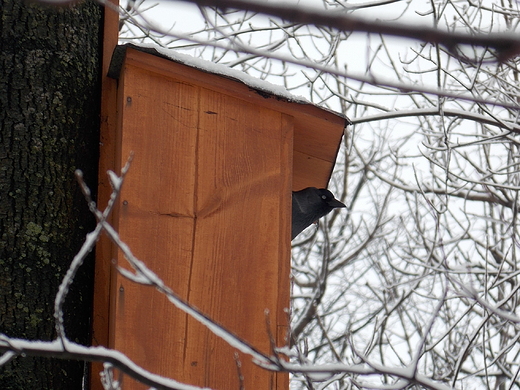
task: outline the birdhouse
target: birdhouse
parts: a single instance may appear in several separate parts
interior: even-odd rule
[[[289,317],[291,225],[291,191],[311,186],[327,187],[347,121],[345,117],[290,95],[284,90],[223,66],[153,47],[126,45],[115,48],[109,72],[114,81],[111,98],[104,102],[99,197],[106,200],[110,191],[105,172],[107,168],[118,172],[132,153],[133,159],[112,217],[111,222],[134,253],[178,295],[216,322],[266,354],[272,354],[272,340],[279,347],[287,344]],[[112,264],[128,268],[121,253],[105,238],[97,249],[93,342],[119,350],[145,369],[187,384],[221,390],[239,388],[241,381],[246,389],[288,389],[288,374],[270,372],[255,365],[249,356],[242,354],[188,315],[174,306],[159,291],[126,279]],[[142,389],[147,388],[125,376],[123,389]]]

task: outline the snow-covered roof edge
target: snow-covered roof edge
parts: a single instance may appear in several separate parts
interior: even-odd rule
[[[293,95],[282,86],[273,84],[267,81],[259,79],[241,71],[234,69],[222,64],[215,63],[198,58],[152,44],[137,44],[129,43],[117,46],[113,54],[108,74],[110,77],[119,78],[119,74],[127,47],[164,58],[199,70],[204,72],[221,76],[241,83],[258,92],[271,95],[289,102],[314,106],[320,109],[334,114],[344,119],[350,124],[350,120],[344,115],[329,109],[310,102],[303,97]]]

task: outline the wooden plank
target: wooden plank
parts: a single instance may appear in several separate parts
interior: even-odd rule
[[[289,263],[288,218],[279,216],[290,202],[289,147],[291,140],[287,126],[281,132],[282,122],[281,114],[214,91],[202,90],[200,104],[201,110],[198,160],[197,218],[189,301],[232,331],[266,353],[270,352],[269,338],[265,329],[265,310],[269,309],[274,326],[287,324],[286,318],[279,318],[279,294],[288,299],[288,274],[280,287],[280,262]],[[239,384],[236,373],[231,370],[234,365],[234,349],[192,320],[188,320],[188,341],[185,371],[190,374],[190,383],[220,389],[236,388]],[[254,366],[249,356],[240,355],[245,388],[269,389],[275,380],[274,375]]]
[[[102,73],[100,136],[98,187],[97,200],[100,208],[105,207],[111,194],[111,188],[105,171],[116,169],[117,141],[117,84],[116,80],[106,77],[113,52],[118,40],[119,14],[111,6],[117,9],[119,5],[118,0],[110,0],[104,10]],[[112,267],[111,262],[113,255],[113,248],[106,236],[102,236],[96,246],[96,253],[94,283],[92,331],[92,346],[109,346],[109,329],[110,283]],[[103,390],[99,378],[99,374],[103,369],[102,363],[93,362],[91,366],[91,390]],[[114,222],[111,215],[108,222]]]
[[[286,282],[290,280],[291,266],[290,256],[291,250],[291,241],[282,233],[278,237],[279,242],[278,251],[278,272],[277,311],[275,316],[272,311],[270,319],[273,327],[273,332],[276,336],[276,341],[278,346],[285,346],[289,345],[290,319],[290,283]],[[288,198],[280,199],[280,210],[278,214],[283,232],[285,228],[291,226],[292,208],[292,198],[291,193],[293,177],[291,163],[293,159],[294,121],[293,117],[286,114],[282,114],[281,119],[281,143],[280,180],[281,178],[280,188],[289,194]],[[285,390],[289,389],[289,375],[280,373],[275,376],[277,390]]]
[[[125,69],[120,94],[123,133],[121,139],[121,164],[132,151],[134,156],[131,168],[126,178],[120,200],[118,227],[121,237],[131,248],[135,255],[143,261],[183,298],[187,298],[194,224],[195,155],[196,142],[197,112],[193,108],[197,107],[198,92],[197,88],[143,72],[129,66]],[[185,314],[179,311],[154,289],[137,285],[116,274],[112,282],[111,333],[110,346],[122,351],[138,364],[153,372],[174,377],[182,374],[182,364],[175,364],[183,359]],[[137,389],[146,388],[128,379],[124,389]],[[120,252],[117,264],[127,267]],[[176,330],[175,336],[170,336],[172,325]]]

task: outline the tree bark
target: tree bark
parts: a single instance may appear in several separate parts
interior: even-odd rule
[[[92,1],[59,7],[14,0],[0,0],[0,127],[0,332],[14,337],[49,340],[54,338],[53,302],[59,283],[88,231],[92,230],[94,223],[74,179],[74,169],[82,169],[92,189],[96,189],[99,131],[100,62],[102,9]],[[38,358],[18,357],[0,368],[0,389],[81,389],[85,365],[81,362]],[[66,301],[65,312],[67,334],[70,339],[85,344],[89,343],[93,268],[93,257],[87,259],[76,279]]]

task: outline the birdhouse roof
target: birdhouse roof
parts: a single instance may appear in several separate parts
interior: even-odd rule
[[[126,61],[131,61],[135,65],[163,74],[167,77],[173,77],[195,84],[222,92],[289,115],[292,119],[294,128],[293,151],[293,190],[298,190],[309,186],[326,187],[330,178],[345,128],[352,123],[346,116],[316,105],[301,97],[293,95],[283,87],[257,78],[222,64],[217,64],[154,45],[142,44],[128,44],[117,46],[113,54],[108,76],[118,79],[123,65]],[[151,61],[150,55],[167,61]]]

